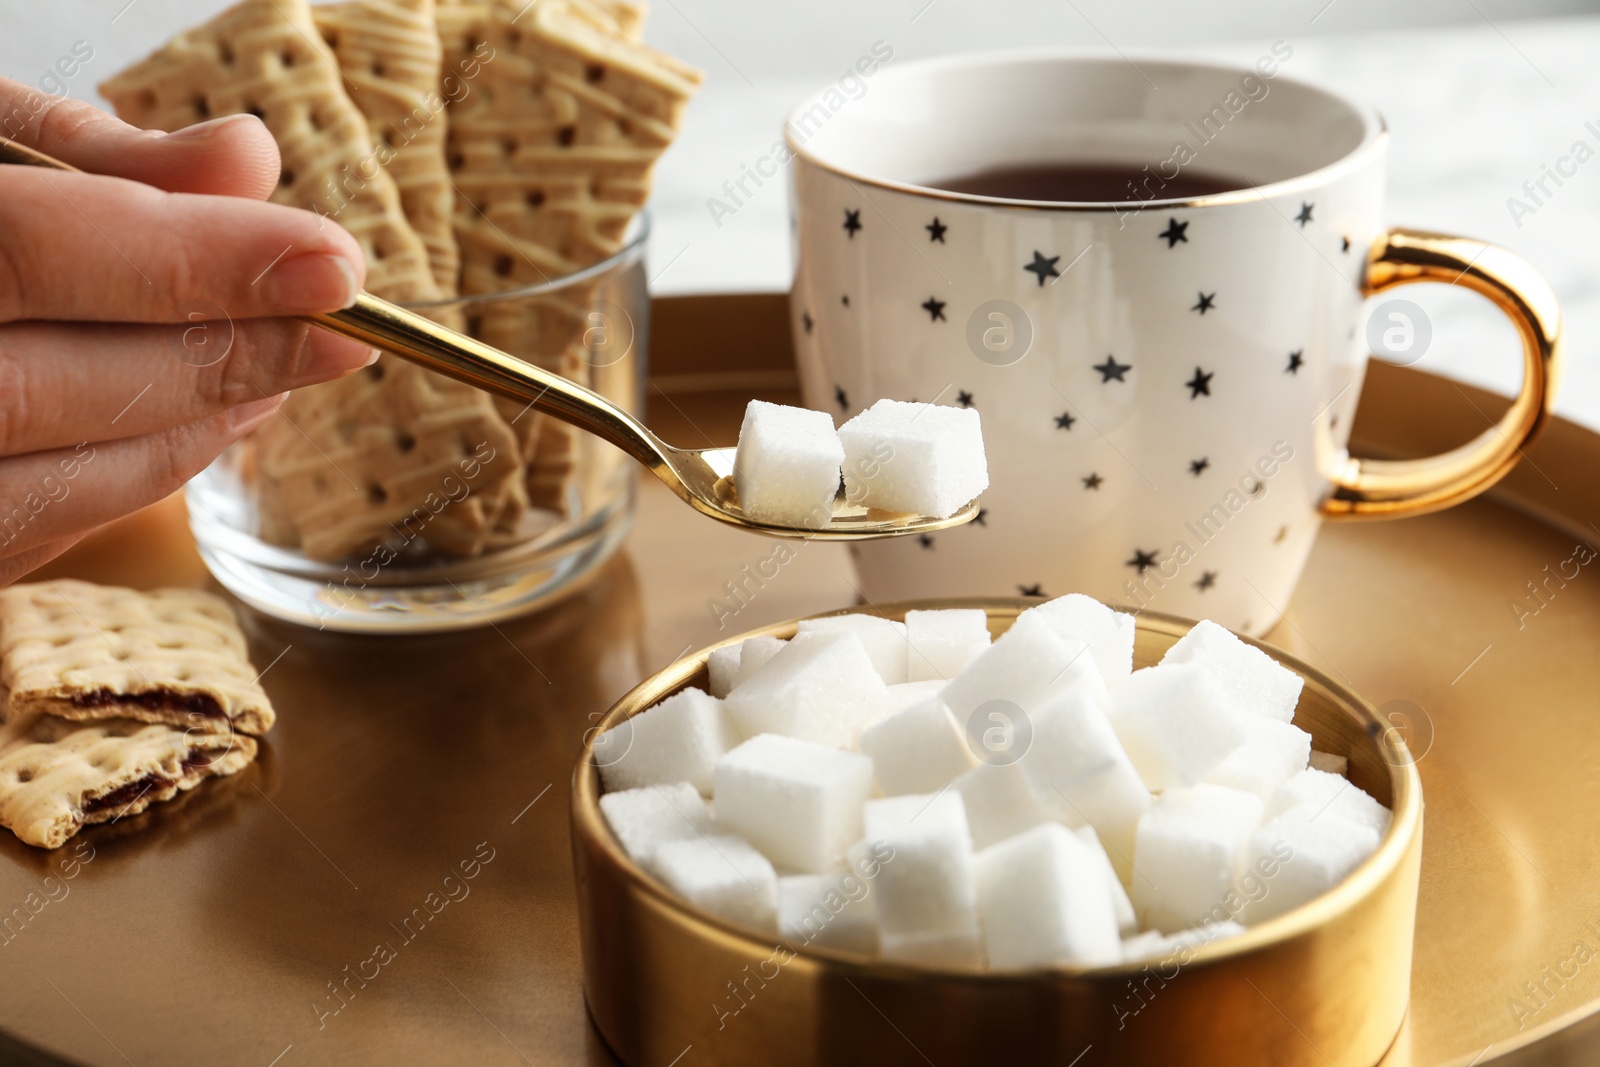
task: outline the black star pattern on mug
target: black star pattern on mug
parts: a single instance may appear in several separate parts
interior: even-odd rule
[[[850,307],[850,302],[848,294],[843,294],[841,297],[841,304],[846,307]]]
[[[1351,239],[1347,236],[1341,236],[1341,252],[1347,254],[1348,254],[1351,248]]]
[[[1096,472],[1091,472],[1091,474],[1081,479],[1086,490],[1097,490],[1104,481],[1103,477]]]
[[[933,537],[927,534],[920,534],[918,539],[921,547],[926,550],[934,548],[935,544]]]
[[[807,335],[811,334],[814,326],[814,321],[808,310],[802,313],[802,323],[804,331]]]
[[[848,396],[842,386],[836,384],[834,394],[836,402],[842,412],[848,412],[849,408]]]
[[[847,231],[850,239],[853,239],[856,233],[863,228],[860,218],[860,209],[845,209],[845,220],[842,227]]]
[[[1040,287],[1044,286],[1048,277],[1060,277],[1060,271],[1055,267],[1061,256],[1044,257],[1038,249],[1033,251],[1033,261],[1029,264],[1024,265],[1023,270],[1035,272]]]
[[[1288,363],[1284,372],[1297,375],[1298,370],[1304,365],[1303,349],[1291,352],[1288,356]]]
[[[957,403],[964,408],[971,408],[974,398],[971,392],[964,390],[959,390],[957,396]]]
[[[986,527],[987,509],[980,507],[977,514],[972,520],[975,524]]]
[[[946,321],[944,313],[946,302],[940,301],[931,296],[927,300],[920,305],[922,309],[927,311],[930,315],[930,321]]]
[[[1113,355],[1108,354],[1104,363],[1093,365],[1093,368],[1102,374],[1102,384],[1115,380],[1121,382],[1125,381],[1125,373],[1133,368],[1131,364],[1120,364],[1116,362]]]
[[[1215,583],[1218,575],[1217,572],[1208,570],[1203,572],[1199,580],[1193,583],[1196,588],[1203,592],[1210,589]]]
[[[1216,372],[1204,372],[1197,365],[1194,375],[1185,385],[1191,392],[1191,401],[1203,395],[1210,397],[1210,382]]]
[[[1173,248],[1179,242],[1188,243],[1186,232],[1189,221],[1180,222],[1174,218],[1169,218],[1169,222],[1165,230],[1158,234],[1158,238],[1167,240],[1169,249]]]
[[[1311,221],[1313,217],[1314,203],[1302,201],[1300,211],[1293,221],[1298,222],[1302,229]]]
[[[1055,417],[1055,424],[1058,429],[1070,431],[1072,426],[1077,420],[1070,413],[1064,412],[1060,415]]]
[[[1157,564],[1157,551],[1147,552],[1136,547],[1132,559],[1125,561],[1125,565],[1135,568],[1140,573]]]
[[[1018,585],[1019,595],[1026,597],[1044,597],[1041,583],[1035,583],[1031,585]]]
[[[1214,309],[1215,292],[1209,294],[1199,291],[1197,304],[1189,309],[1198,312],[1203,316],[1209,310]]]
[[[1189,467],[1190,472],[1193,476],[1198,477],[1209,467],[1209,459],[1205,457],[1190,461]]]
[[[928,224],[924,227],[930,232],[930,242],[945,243],[944,236],[948,228],[947,224],[943,224],[936,215],[930,224]]]

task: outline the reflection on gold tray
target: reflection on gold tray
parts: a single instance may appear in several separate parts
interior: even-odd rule
[[[272,665],[263,680],[281,711],[270,760],[226,793],[208,782],[180,810],[154,811],[137,827],[85,831],[94,856],[63,881],[56,860],[0,834],[0,1061],[121,1065],[372,1063],[615,1064],[584,1012],[566,808],[570,771],[585,731],[635,681],[686,651],[741,630],[854,602],[845,548],[807,544],[780,568],[765,566],[776,543],[703,521],[652,482],[627,550],[573,599],[539,616],[470,633],[389,639],[323,634],[246,617],[255,662]],[[1558,421],[1493,498],[1406,522],[1325,527],[1286,619],[1269,638],[1385,708],[1419,754],[1427,810],[1410,1018],[1385,1067],[1525,1067],[1600,1061],[1600,753],[1600,577],[1569,561],[1580,541],[1600,546],[1599,436]],[[794,399],[782,297],[664,299],[656,304],[651,425],[687,443],[732,444],[746,398]],[[1396,456],[1428,454],[1475,436],[1505,401],[1417,372],[1374,365],[1355,431],[1355,451]],[[142,585],[206,582],[174,500],[90,540],[47,572]],[[35,914],[26,903],[64,884]]]

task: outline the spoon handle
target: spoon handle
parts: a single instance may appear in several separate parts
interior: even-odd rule
[[[491,393],[519,401],[601,437],[647,465],[654,466],[662,462],[660,447],[653,437],[634,417],[598,394],[566,378],[536,366],[436,322],[416,312],[361,291],[352,307],[306,317],[306,321],[395,354],[430,370]]]
[[[653,469],[666,463],[661,445],[639,421],[607,399],[570,380],[526,362],[410,310],[362,291],[350,308],[305,317],[305,321],[384,350],[446,376],[491,393],[520,401],[602,438]],[[0,164],[19,164],[75,172],[79,169],[34,149],[0,136]]]

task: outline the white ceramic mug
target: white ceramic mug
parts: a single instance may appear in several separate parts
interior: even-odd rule
[[[788,120],[797,256],[791,311],[805,403],[847,417],[881,397],[973,406],[981,412],[991,479],[977,522],[927,537],[861,544],[855,558],[868,601],[967,594],[1083,592],[1113,602],[1214,619],[1249,634],[1262,634],[1281,616],[1324,517],[1392,517],[1437,509],[1470,497],[1503,476],[1544,421],[1554,389],[1560,321],[1550,288],[1517,256],[1479,241],[1387,229],[1382,211],[1387,132],[1378,114],[1326,90],[1284,77],[1274,54],[1249,67],[1034,51],[949,57],[882,70],[859,100],[831,100],[828,89],[801,103]],[[1522,392],[1498,426],[1449,454],[1410,462],[1356,460],[1344,448],[1372,346],[1404,357],[1420,324],[1403,307],[1369,318],[1366,298],[1400,284],[1426,280],[1457,283],[1490,297],[1516,322],[1526,353]],[[1046,163],[1115,163],[1136,175],[1138,200],[1121,203],[1022,202],[944,191],[927,183],[992,167]],[[1189,169],[1241,179],[1239,190],[1182,200],[1161,197],[1162,184]]]

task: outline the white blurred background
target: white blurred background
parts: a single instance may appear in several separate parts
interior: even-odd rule
[[[1464,233],[1505,244],[1533,261],[1555,284],[1568,314],[1569,370],[1558,410],[1600,429],[1600,158],[1583,167],[1532,214],[1515,220],[1507,201],[1581,139],[1600,155],[1600,100],[1600,0],[1223,0],[1202,5],[1180,0],[810,0],[802,5],[728,0],[654,0],[647,39],[707,71],[706,85],[690,109],[682,136],[658,166],[650,269],[657,294],[785,289],[790,275],[785,182],[770,181],[729,217],[715,218],[707,203],[740,168],[770,151],[788,107],[803,93],[835,78],[878,40],[893,48],[893,63],[961,50],[1050,45],[1126,51],[1176,51],[1249,62],[1280,38],[1295,48],[1285,75],[1314,79],[1377,104],[1393,128],[1390,217],[1396,224]],[[0,0],[0,73],[33,84],[78,41],[88,42],[95,55],[66,91],[92,101],[96,82],[227,4],[211,0]],[[1408,291],[1433,317],[1434,339],[1420,366],[1507,392],[1515,389],[1519,375],[1514,336],[1498,314],[1467,293]]]

